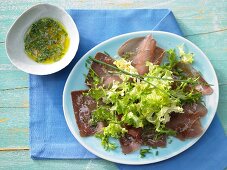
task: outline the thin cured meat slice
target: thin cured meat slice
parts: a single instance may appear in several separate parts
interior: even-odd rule
[[[145,37],[139,37],[131,39],[127,41],[122,45],[121,46],[118,51],[118,55],[130,61],[132,61],[137,57],[138,53],[141,53],[141,50],[147,51],[145,52],[148,54],[144,55],[143,53],[142,58],[140,55],[141,61],[142,62],[143,60],[143,63],[147,61],[149,61],[153,63],[153,64],[160,65],[164,56],[165,51],[161,48],[157,46],[155,40],[150,36],[152,35],[149,35]],[[144,60],[145,59],[147,60]]]
[[[139,149],[141,145],[141,142],[138,141],[130,135],[126,134],[125,136],[120,138],[120,140],[119,140],[121,145],[122,151],[124,154],[128,154],[134,151]]]
[[[128,131],[128,133],[124,135],[124,136],[119,139],[121,145],[122,151],[124,154],[128,154],[134,151],[139,149],[141,145],[142,142],[141,137],[141,128],[134,128],[130,126],[127,126],[126,128]]]
[[[150,125],[151,126],[147,126],[143,128],[142,133],[142,141],[143,145],[145,145],[153,147],[165,147],[167,142],[167,136],[164,134],[157,134],[157,133],[154,128],[154,126]]]
[[[117,75],[106,75],[103,79],[103,83],[104,87],[108,88],[111,84],[112,86],[112,84],[114,81],[118,82],[122,82],[121,78]]]
[[[148,126],[142,129],[143,128],[134,128],[130,126],[126,126],[126,128],[128,131],[128,133],[124,136],[120,138],[120,142],[123,154],[127,154],[139,149],[141,145],[144,145],[154,147],[164,147],[166,146],[167,136],[163,134],[164,135],[158,135],[155,131],[154,127],[151,125],[152,126]]]
[[[74,112],[79,131],[81,136],[83,137],[88,136],[95,134],[98,129],[99,132],[101,124],[100,123],[97,127],[92,125],[91,124],[90,119],[91,121],[91,113],[95,108],[96,110],[96,101],[95,101],[90,97],[83,94],[88,91],[86,90],[83,90],[79,91],[75,91],[71,92],[72,101],[73,105]]]
[[[144,38],[144,39],[139,45],[136,52],[136,55],[133,57],[132,64],[137,70],[138,74],[143,75],[148,72],[148,66],[146,66],[146,62],[148,61],[152,62],[154,59],[155,50],[156,46],[156,41],[151,37],[153,36],[149,35]]]
[[[100,85],[105,85],[103,86],[107,87],[113,83],[113,81],[117,81],[120,82],[122,81],[119,76],[110,74],[110,71],[115,71],[109,67],[106,66],[95,62],[92,62],[91,67],[89,70],[89,72],[86,81],[86,83],[90,88],[93,84],[94,80],[92,75],[94,74],[101,78],[102,82]],[[113,59],[109,56],[103,53],[99,52],[95,55],[95,59],[106,63],[114,66],[113,61],[114,63],[114,59]]]
[[[153,61],[151,62],[156,65],[160,65],[163,59],[165,52],[163,49],[157,46],[156,47]]]
[[[192,128],[190,127],[194,124],[195,120],[196,122],[199,118],[200,117],[194,114],[180,113],[172,113],[171,116],[171,118],[169,122],[167,122],[166,127],[178,132],[182,132],[190,128]]]
[[[128,130],[128,134],[135,138],[139,140],[141,140],[141,130],[143,129],[139,128],[135,128],[131,126],[127,126],[126,129]]]
[[[203,130],[200,121],[200,117],[202,117],[206,115],[207,114],[207,110],[205,106],[203,104],[199,103],[193,103],[191,104],[187,104],[183,105],[184,113],[172,113],[170,122],[167,123],[167,127],[176,131],[177,133],[177,137],[182,140],[188,139],[189,138],[193,138],[198,136],[202,134]]]
[[[125,58],[131,61],[133,58],[133,57],[136,53],[136,51],[141,42],[143,41],[145,37],[138,37],[136,38],[130,39],[123,44],[121,46],[118,50],[118,55],[122,57],[125,55],[130,58]],[[127,55],[128,54],[132,54],[131,55]]]
[[[177,132],[177,137],[182,140],[184,140],[188,138],[193,138],[198,136],[202,134],[203,130],[199,119],[207,114],[207,108],[201,103],[188,103],[183,105],[184,113],[173,113],[172,112],[170,121],[166,124],[167,128],[169,128]]]
[[[196,90],[200,92],[204,95],[209,95],[213,93],[213,89],[208,85],[203,85],[206,84],[207,84],[207,83],[204,78],[200,75],[199,81],[204,84],[201,84],[200,84],[195,87]]]
[[[199,82],[202,83],[195,86],[195,88],[196,90],[200,92],[204,95],[209,95],[213,93],[213,90],[208,84],[198,71],[195,69],[189,64],[181,62],[179,62],[176,66],[182,70],[186,77],[188,77],[199,78]]]
[[[201,124],[199,120],[196,120],[192,125],[191,127],[186,130],[181,132],[177,134],[177,137],[182,140],[188,139],[189,138],[193,138],[197,137],[202,134],[203,130]]]
[[[203,104],[199,103],[193,103],[189,104],[190,103],[183,105],[184,113],[193,114],[198,115],[196,116],[202,117],[206,115],[207,113],[207,109]]]

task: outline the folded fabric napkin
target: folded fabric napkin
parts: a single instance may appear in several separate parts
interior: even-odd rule
[[[137,9],[133,10],[70,10],[68,11],[77,25],[80,36],[79,50],[70,65],[61,71],[51,75],[45,76],[40,76],[30,75],[30,87],[29,91],[30,107],[30,137],[31,157],[34,159],[43,159],[48,158],[63,159],[84,158],[82,159],[93,158],[97,158],[78,143],[69,130],[64,118],[62,106],[62,95],[65,82],[71,70],[77,61],[89,50],[96,45],[105,40],[114,36],[129,32],[147,30],[158,30],[170,32],[180,35],[182,34],[174,17],[172,11],[165,9],[154,10],[150,9]],[[162,169],[179,169],[195,168],[200,167],[200,169],[212,168],[213,169],[227,167],[227,140],[219,121],[218,121],[216,116],[214,121],[208,131],[198,143],[183,153],[169,160],[154,164],[142,166],[134,166],[118,165],[120,169],[147,169],[155,167]]]

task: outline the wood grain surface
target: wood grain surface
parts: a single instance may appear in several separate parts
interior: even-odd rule
[[[218,76],[220,87],[220,100],[218,108],[218,115],[227,134],[227,131],[227,80],[227,0],[114,0],[71,0],[67,1],[61,0],[51,0],[47,1],[39,0],[0,0],[0,169],[76,169],[116,169],[115,164],[102,160],[57,160],[34,161],[30,159],[29,152],[29,136],[28,132],[29,120],[28,80],[28,74],[19,70],[12,65],[7,57],[5,49],[5,38],[10,27],[21,13],[33,5],[40,3],[49,3],[61,6],[66,9],[72,8],[87,9],[114,9],[137,8],[168,8],[172,10],[183,32],[185,37],[194,43],[202,49],[211,61]]]

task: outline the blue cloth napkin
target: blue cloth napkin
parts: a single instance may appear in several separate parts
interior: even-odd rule
[[[86,52],[99,43],[114,36],[128,32],[144,30],[158,30],[170,32],[180,35],[182,35],[182,33],[178,26],[173,14],[170,10],[164,9],[155,10],[149,9],[137,9],[133,10],[69,10],[68,12],[76,23],[80,34],[80,40],[79,49],[76,56],[70,64],[66,68],[59,72],[48,76],[40,76],[30,75],[30,91],[29,95],[30,101],[30,136],[31,158],[36,159],[54,158],[57,159],[78,159],[97,158],[78,143],[69,130],[64,118],[62,106],[62,94],[65,82],[71,70],[75,64]],[[208,168],[216,169],[217,168],[222,168],[227,165],[227,141],[222,128],[216,117],[208,131],[196,145],[178,156],[163,162],[155,164],[143,166],[134,166],[118,165],[120,169],[146,169],[155,168],[166,169],[187,168],[194,168],[198,167],[207,169]],[[206,164],[206,166],[201,165]]]

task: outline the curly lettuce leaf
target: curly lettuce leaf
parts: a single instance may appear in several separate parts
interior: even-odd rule
[[[122,82],[113,82],[111,86],[107,88],[100,86],[96,86],[91,88],[88,95],[91,95],[96,100],[103,104],[93,111],[92,115],[92,119],[95,123],[101,121],[106,123],[107,127],[103,128],[103,133],[99,135],[105,148],[113,148],[113,145],[109,143],[109,138],[118,138],[128,132],[123,127],[126,125],[130,125],[136,128],[143,127],[148,123],[152,124],[158,133],[175,134],[164,126],[170,119],[170,114],[173,112],[182,113],[183,109],[182,106],[184,102],[190,102],[188,101],[196,102],[201,99],[201,94],[186,90],[192,79],[180,76],[182,70],[176,68],[179,62],[193,63],[193,56],[190,52],[188,54],[184,52],[183,46],[179,46],[179,57],[174,49],[166,50],[168,61],[169,62],[162,66],[153,64],[149,62],[146,63],[150,71],[142,77],[134,76],[138,74],[135,68],[131,64],[131,62],[121,59],[115,61],[114,64],[118,69],[109,73],[118,74],[122,80]],[[176,78],[187,80],[183,82],[176,82],[173,78],[175,76],[179,76]],[[124,74],[118,70],[122,70],[130,74]]]
[[[186,53],[184,50],[184,45],[183,44],[179,46],[178,45],[179,54],[182,62],[192,64],[194,60],[194,54],[192,53]]]
[[[96,134],[96,137],[101,139],[101,143],[105,150],[113,150],[117,148],[116,144],[110,142],[110,138],[115,138],[117,139],[124,135],[127,131],[124,127],[123,129],[120,124],[116,123],[110,123],[108,126],[103,128],[103,132],[101,133]]]

